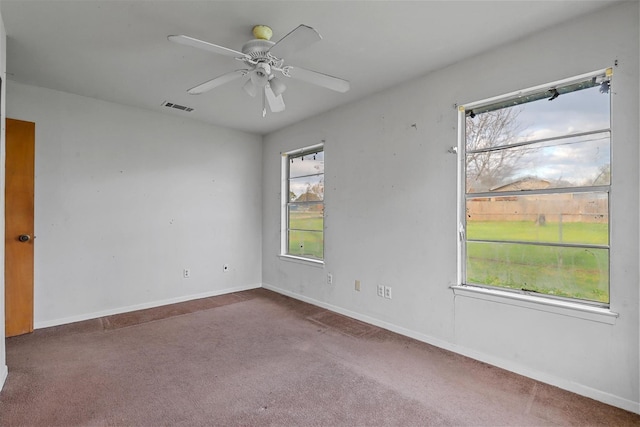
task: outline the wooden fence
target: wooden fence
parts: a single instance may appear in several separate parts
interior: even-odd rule
[[[510,196],[472,199],[467,202],[467,221],[531,221],[540,223],[549,222],[573,222],[608,223],[608,200],[604,198],[595,198],[580,194],[555,194],[526,197]]]

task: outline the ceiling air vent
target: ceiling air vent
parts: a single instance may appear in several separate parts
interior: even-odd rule
[[[165,102],[162,103],[162,105],[170,108],[181,110],[186,112],[190,112],[194,111],[194,108],[189,107],[173,103],[165,101]]]

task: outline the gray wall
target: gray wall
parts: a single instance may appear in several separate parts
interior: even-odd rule
[[[40,328],[119,312],[261,286],[261,176],[262,144],[259,136],[215,127],[189,120],[9,81],[8,86],[8,117],[36,122],[35,255],[35,327]],[[183,267],[191,270],[191,279],[182,278]],[[229,263],[230,271],[223,274],[224,263]]]
[[[638,147],[639,13],[637,1],[611,7],[450,66],[362,100],[265,136],[263,158],[263,286],[343,313],[639,413],[639,272]],[[536,303],[527,308],[501,299],[488,300],[466,295],[454,295],[449,286],[457,282],[457,158],[446,151],[457,144],[457,112],[453,104],[463,104],[613,66],[615,61],[612,95],[613,167],[611,201],[611,310],[620,316],[610,324],[597,317],[585,318],[568,311],[541,310]],[[325,140],[326,258],[324,267],[278,258],[280,221],[280,153],[316,143]],[[393,286],[393,300],[376,297],[378,283]],[[362,281],[362,291],[354,291],[354,280]],[[325,275],[332,272],[334,284],[328,286]]]

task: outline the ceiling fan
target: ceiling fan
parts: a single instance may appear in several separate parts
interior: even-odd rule
[[[224,84],[245,76],[250,76],[242,88],[253,97],[262,91],[262,117],[266,116],[266,105],[273,112],[282,112],[285,108],[282,93],[286,90],[286,86],[281,79],[276,76],[276,71],[285,77],[297,79],[343,93],[349,90],[350,85],[347,80],[295,66],[285,65],[285,57],[322,39],[319,33],[312,27],[305,25],[300,25],[276,42],[269,41],[273,33],[270,27],[263,25],[255,25],[252,31],[255,38],[244,44],[241,52],[184,35],[171,35],[167,37],[170,41],[223,55],[232,57],[244,63],[247,68],[232,71],[211,79],[188,90],[188,94],[202,94]]]

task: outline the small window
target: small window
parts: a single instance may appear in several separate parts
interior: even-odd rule
[[[282,243],[281,254],[318,261],[322,261],[324,257],[324,153],[322,144],[293,152],[283,154],[283,212]]]
[[[497,288],[555,298],[578,300],[602,306],[609,305],[609,208],[611,161],[610,99],[609,91],[611,71],[607,70],[505,97],[467,105],[460,109],[462,142],[464,161],[461,165],[462,205],[460,223],[462,280],[468,285]]]

